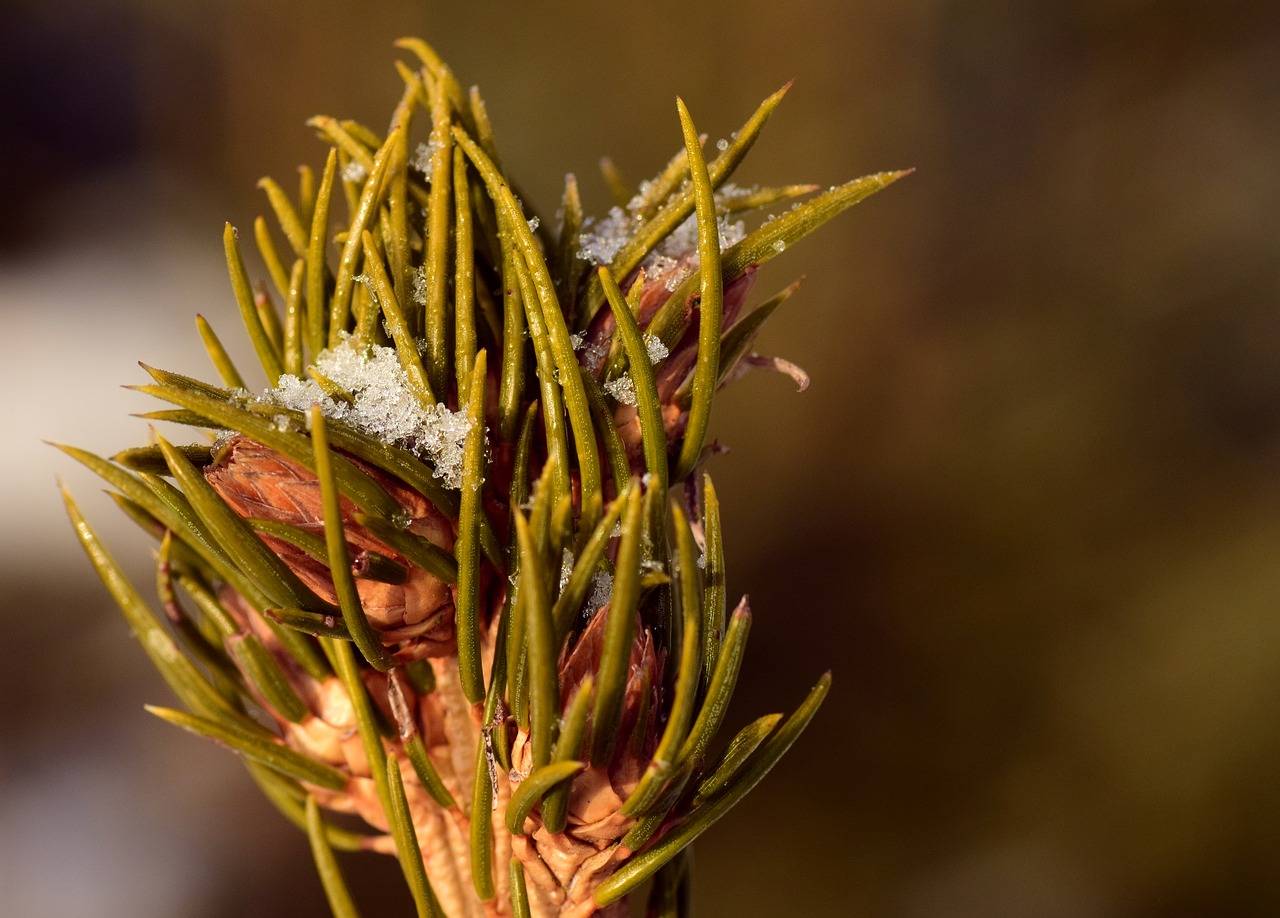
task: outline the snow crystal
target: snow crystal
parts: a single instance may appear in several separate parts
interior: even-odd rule
[[[609,353],[610,347],[610,339],[606,338],[585,346],[581,360],[583,366],[592,367],[598,367]]]
[[[643,339],[650,362],[654,364],[659,363],[668,356],[669,350],[658,336],[650,334],[644,334]]]
[[[435,143],[434,139],[424,143],[418,143],[409,164],[412,168],[425,175],[430,175],[435,149]]]
[[[724,206],[731,202],[749,197],[759,191],[759,186],[743,187],[729,181],[715,191],[714,196],[717,205]]]
[[[638,185],[637,192],[627,204],[627,209],[631,214],[635,214],[640,211],[644,204],[646,198],[652,189],[653,185],[652,181],[648,180],[643,180]]]
[[[729,141],[725,139],[721,139],[716,142],[716,146],[717,150],[723,152],[727,150],[729,146]]]
[[[373,280],[367,274],[363,274],[354,275],[353,281],[362,284],[375,307],[379,305],[379,301],[377,293],[373,285]]]
[[[530,231],[536,231],[540,224],[540,220],[538,216],[533,216],[527,220]]]
[[[566,548],[562,554],[562,565],[560,574],[559,589],[563,591],[569,580],[573,569],[574,557],[572,552]]]
[[[453,412],[441,403],[426,408],[409,388],[407,377],[393,348],[373,346],[362,350],[348,337],[337,346],[321,353],[314,364],[317,371],[353,396],[353,404],[329,398],[314,380],[282,375],[277,387],[266,391],[257,399],[260,403],[278,405],[306,412],[312,404],[318,404],[326,418],[339,420],[385,442],[402,447],[431,462],[435,468],[435,474],[447,487],[460,488],[464,445],[470,424],[464,412]]]
[[[617,378],[604,384],[604,390],[619,402],[628,405],[636,405],[637,400],[635,383],[629,374],[624,373]]]
[[[584,225],[586,232],[579,234],[579,258],[599,265],[609,264],[630,237],[631,221],[622,208],[614,206],[609,212],[608,216],[600,220],[589,218]]]
[[[629,202],[626,210],[615,205],[603,219],[587,218],[578,240],[578,258],[599,265],[609,264],[634,234],[636,222],[631,215],[637,211],[643,201],[643,191]],[[673,290],[684,278],[674,268],[681,257],[694,253],[696,266],[697,230],[696,214],[692,213],[661,241],[642,263],[647,275],[652,277],[667,273],[667,288]],[[725,214],[717,218],[719,242],[722,251],[742,240],[746,234],[745,222],[731,221]],[[745,189],[727,184],[716,196],[722,207],[726,201],[754,193],[756,188]]]
[[[746,229],[744,221],[729,221],[727,217],[721,217],[718,222],[721,252],[739,242],[746,237]]]
[[[696,214],[691,214],[665,238],[655,251],[674,258],[686,253],[696,252],[697,244],[697,229]],[[745,238],[746,230],[744,221],[731,221],[725,214],[717,218],[717,226],[720,249],[724,250]]]
[[[413,271],[410,278],[411,284],[410,295],[412,302],[418,305],[425,305],[427,297],[427,279],[425,266],[420,266]]]
[[[690,252],[695,252],[697,243],[696,214],[692,213],[677,226],[659,245],[656,250],[660,254],[675,258]]]
[[[699,556],[696,563],[699,568],[705,570],[707,561],[706,560],[706,555],[704,550]]]
[[[345,181],[352,183],[359,183],[363,182],[369,172],[364,165],[357,161],[353,160],[346,165],[342,172],[342,176]]]
[[[672,273],[665,286],[668,291],[672,292],[676,291],[692,272],[692,268],[687,268]]]
[[[586,345],[586,337],[585,332],[577,332],[570,335],[570,342],[574,351],[582,350]]]
[[[645,274],[646,279],[654,279],[665,278],[668,289],[675,290],[671,285],[671,278],[681,273],[679,270],[680,264],[678,260],[658,252],[651,252],[642,262],[641,266]]]
[[[588,600],[586,609],[597,610],[610,602],[612,594],[613,582],[613,575],[603,570],[593,575],[592,582],[592,592]]]

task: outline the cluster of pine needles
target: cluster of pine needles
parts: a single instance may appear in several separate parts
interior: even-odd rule
[[[475,88],[468,94],[426,43],[402,40],[419,65],[396,63],[405,88],[385,136],[354,122],[321,117],[310,122],[331,148],[320,176],[303,166],[296,197],[268,178],[261,181],[278,227],[258,217],[252,234],[269,283],[254,286],[229,223],[223,239],[235,300],[267,385],[254,393],[205,318],[196,321],[222,385],[148,367],[153,383],[137,388],[171,406],[145,417],[212,431],[213,442],[177,447],[161,437],[107,459],[68,445],[63,450],[107,481],[120,508],[156,539],[157,611],[141,598],[67,496],[78,538],[145,651],[186,710],[149,708],[156,716],[234,749],[278,809],[307,832],[334,914],[356,914],[333,850],[395,850],[420,915],[469,914],[483,901],[500,914],[591,914],[651,881],[650,914],[688,914],[688,845],[743,797],[783,755],[814,716],[830,685],[825,674],[790,716],[766,715],[715,746],[739,672],[751,619],[745,602],[728,611],[719,502],[704,466],[713,395],[750,365],[773,365],[752,351],[756,336],[795,285],[749,310],[741,304],[757,269],[835,215],[902,176],[884,172],[820,191],[808,184],[738,190],[727,184],[787,90],[771,95],[709,160],[684,103],[677,105],[684,146],[653,179],[632,189],[607,162],[604,177],[618,199],[611,239],[583,215],[574,176],[567,177],[557,226],[532,214],[503,169],[484,104]],[[361,355],[392,348],[396,382],[421,418],[448,420],[458,432],[451,450],[424,451],[422,437],[343,420],[363,391],[324,372],[322,357],[343,347]],[[257,444],[316,487],[316,507],[299,522],[242,512],[211,478],[233,441]],[[591,842],[602,866],[578,866],[583,879],[540,880],[551,845],[580,846],[567,812],[578,781],[594,769],[620,790],[616,837]],[[445,629],[444,648],[380,625],[362,597],[371,584],[404,588],[413,574],[444,586],[432,627]],[[362,753],[355,765],[310,754],[291,733],[320,717],[315,690],[337,680],[350,703]],[[472,773],[462,775],[421,724],[432,693],[460,693],[472,720],[465,760]],[[437,808],[465,831],[469,889],[443,891],[426,808]],[[451,532],[443,540],[419,534],[391,481],[427,502]],[[362,780],[383,815],[371,828],[339,819]],[[788,208],[726,245],[724,217],[779,204]],[[598,645],[585,674],[573,651],[591,630]],[[311,406],[278,397],[286,382],[318,394]],[[323,590],[300,574],[292,555],[321,567]],[[690,220],[695,229],[686,252],[671,243]],[[347,224],[334,234],[335,199],[345,198]],[[429,140],[414,146],[410,133],[426,119]]]

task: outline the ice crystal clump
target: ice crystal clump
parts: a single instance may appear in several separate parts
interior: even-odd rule
[[[559,587],[560,591],[563,591],[569,580],[571,575],[574,561],[574,554],[567,548],[562,551],[562,561],[560,574]]]
[[[608,354],[610,349],[610,339],[604,339],[589,343],[583,342],[581,346],[582,356],[581,360],[584,366],[598,366]],[[579,350],[579,346],[575,344],[575,350]]]
[[[410,295],[412,302],[418,305],[425,305],[427,297],[427,279],[425,266],[420,266],[412,272],[410,279],[411,284]]]
[[[412,168],[424,175],[430,175],[435,149],[435,142],[434,138],[426,143],[418,143],[409,164]]]
[[[717,189],[714,195],[717,206],[726,209],[730,202],[741,200],[749,197],[759,191],[759,186],[743,187],[729,181]]]
[[[315,362],[315,370],[353,396],[353,403],[330,398],[314,380],[282,375],[276,388],[268,390],[258,399],[261,403],[278,405],[305,412],[313,404],[318,404],[326,418],[341,421],[383,441],[407,449],[432,463],[437,477],[447,486],[455,489],[461,486],[463,448],[470,424],[464,412],[451,412],[443,403],[425,407],[409,387],[407,378],[394,348],[373,346],[361,350],[349,336],[337,346],[321,353]]]
[[[610,208],[609,215],[599,221],[589,217],[584,227],[587,231],[579,235],[579,258],[598,265],[608,265],[631,235],[631,218],[619,207]]]
[[[633,380],[629,375],[624,373],[615,379],[605,383],[603,389],[620,403],[634,406],[637,402],[636,388]]]
[[[614,206],[603,219],[588,218],[579,237],[578,258],[599,265],[608,265],[634,233],[636,221],[624,208]],[[648,274],[655,275],[665,268],[673,267],[675,260],[693,252],[696,266],[697,228],[696,214],[691,214],[653,250],[643,264]],[[746,230],[744,221],[732,221],[723,213],[716,221],[721,251],[744,239]],[[723,206],[724,201],[752,193],[755,189],[742,189],[732,185],[727,195],[717,201]],[[641,201],[638,196],[628,206],[629,210]]]
[[[584,610],[594,611],[611,602],[613,583],[613,575],[605,571],[601,571],[594,574],[591,582],[592,592]]]
[[[653,277],[665,277],[665,288],[673,292],[692,274],[698,270],[696,215],[691,214],[656,247],[641,263],[647,275]],[[717,233],[721,252],[739,242],[747,235],[744,221],[732,221],[723,213],[717,220]]]
[[[669,355],[669,350],[663,342],[658,336],[646,333],[643,337],[644,342],[650,362],[654,364],[659,363]]]
[[[655,278],[665,278],[664,286],[667,291],[674,292],[679,286],[693,271],[693,267],[687,263],[683,263],[678,259],[657,252],[653,252],[643,260],[642,266],[647,276]]]
[[[362,285],[376,308],[379,304],[378,293],[374,287],[372,278],[367,275],[362,273],[354,276],[352,281]]]
[[[366,178],[368,171],[364,165],[357,161],[351,161],[343,168],[342,175],[345,181],[355,184],[362,182]]]
[[[669,234],[657,248],[658,253],[676,258],[685,253],[696,253],[697,245],[697,227],[696,214],[691,214]],[[721,214],[716,221],[721,252],[739,242],[747,235],[744,221],[731,221],[727,215]]]
[[[653,182],[649,180],[643,180],[638,184],[637,192],[627,204],[627,209],[632,215],[639,213],[644,206],[653,187]]]

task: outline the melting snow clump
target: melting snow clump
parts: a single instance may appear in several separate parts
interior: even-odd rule
[[[470,425],[464,412],[453,412],[441,403],[426,408],[411,391],[395,350],[388,347],[372,347],[362,350],[349,337],[337,346],[321,353],[315,364],[315,370],[354,396],[353,404],[329,398],[314,380],[285,375],[280,377],[278,386],[263,393],[257,401],[305,411],[313,404],[318,404],[326,418],[339,420],[383,441],[406,449],[433,463],[436,476],[447,486],[455,489],[461,486],[463,448]]]
[[[620,403],[634,406],[637,402],[635,383],[629,374],[624,373],[617,378],[604,384],[604,390]]]

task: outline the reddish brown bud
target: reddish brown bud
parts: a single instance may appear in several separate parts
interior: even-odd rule
[[[607,765],[589,765],[570,782],[566,824],[562,833],[550,834],[536,809],[529,819],[530,834],[513,840],[513,851],[528,868],[530,880],[546,891],[564,895],[566,904],[587,907],[594,889],[612,873],[620,857],[614,843],[631,829],[636,820],[621,814],[622,805],[635,788],[656,744],[663,662],[649,629],[640,627],[632,645],[628,678],[613,756]],[[569,652],[563,654],[559,668],[563,707],[586,678],[598,672],[608,610],[607,606],[597,613]],[[512,762],[517,774],[527,773],[533,763],[527,735],[521,730],[512,749]]]
[[[677,402],[676,393],[689,377],[696,365],[698,349],[698,329],[695,321],[690,321],[684,333],[657,369],[655,378],[669,450],[676,451],[687,426],[687,409]],[[640,295],[637,322],[642,330],[647,329],[654,316],[671,294],[666,284],[671,277],[682,277],[692,256],[690,252],[666,269],[645,278]],[[617,326],[611,310],[602,309],[595,318],[587,335],[583,364],[598,380],[607,364],[608,343]],[[637,407],[619,403],[614,414],[614,421],[631,461],[632,468],[638,473],[644,472],[640,426]],[[723,293],[722,328],[728,328],[735,322],[754,283],[757,267],[751,266],[726,284]],[[699,301],[697,293],[688,296],[683,306],[686,319],[694,319]]]
[[[386,645],[411,642],[396,654],[403,659],[451,655],[456,647],[453,591],[449,585],[414,565],[355,521],[356,506],[343,496],[339,505],[349,553],[353,558],[371,550],[403,566],[408,573],[401,583],[391,583],[361,578],[356,585],[366,614]],[[319,482],[314,473],[279,453],[245,437],[236,435],[223,447],[205,472],[208,482],[240,516],[283,522],[317,536],[324,536],[324,520]],[[422,536],[446,551],[453,550],[454,524],[414,490],[390,476],[347,455],[348,460],[375,481],[399,504],[408,520],[407,531]],[[264,541],[299,578],[323,600],[336,604],[337,598],[328,564],[278,537],[260,534]]]

